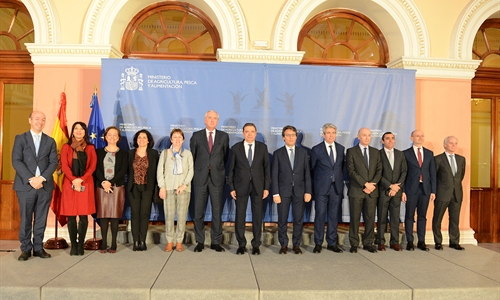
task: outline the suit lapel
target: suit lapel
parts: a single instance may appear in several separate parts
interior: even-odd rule
[[[28,145],[29,145],[33,152],[33,154],[35,158],[37,157],[36,148],[34,142],[33,136],[31,132],[32,131],[29,131],[25,133],[25,137]],[[40,143],[40,147],[41,147],[42,141],[44,139],[41,139]]]
[[[363,162],[364,165],[368,170],[369,168],[365,159],[362,152],[360,147],[359,146],[358,144],[355,149],[355,151],[359,157]],[[368,150],[369,152],[369,147]],[[370,156],[371,158],[371,155]]]

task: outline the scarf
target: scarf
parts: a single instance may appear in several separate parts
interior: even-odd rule
[[[77,152],[82,152],[84,151],[87,144],[86,145],[85,139],[78,141],[74,138],[76,137],[72,137],[71,140],[71,147],[73,150],[73,158],[78,158]]]
[[[182,146],[179,152],[174,152],[174,149],[172,145],[170,148],[171,153],[173,153],[174,161],[173,175],[181,175],[183,172],[182,160],[182,156],[181,153],[183,152],[183,148]]]

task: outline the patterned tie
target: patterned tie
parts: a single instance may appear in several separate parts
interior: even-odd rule
[[[249,165],[251,166],[252,164],[252,144],[247,145],[249,146],[247,158],[248,158]]]
[[[421,169],[423,163],[421,151],[421,149],[419,146],[418,151],[418,162]],[[423,180],[423,178],[421,170],[420,171],[420,179],[419,179],[421,183]]]
[[[369,168],[369,164],[367,152],[367,148],[365,146],[364,150],[364,154],[363,154],[365,161],[367,167]]]
[[[293,170],[294,166],[294,157],[295,159],[293,148],[288,149],[290,150],[290,154],[289,157],[292,170]]]
[[[332,166],[334,166],[335,162],[334,158],[332,145],[329,146],[330,150],[330,155],[329,153],[330,159]]]
[[[454,161],[454,155],[449,155],[451,168],[453,176],[455,176],[457,171],[456,170],[456,169]]]
[[[34,142],[35,146],[36,154],[38,157],[38,153],[40,144],[40,137],[39,135],[35,135],[35,140]],[[36,174],[34,175],[39,176],[40,176],[40,172],[41,174],[39,167],[37,166],[36,170]]]
[[[209,137],[208,142],[209,151],[211,154],[213,147],[213,133],[211,130],[209,133]]]
[[[389,153],[389,160],[391,167],[392,171],[394,168],[394,163],[393,150],[390,150]]]

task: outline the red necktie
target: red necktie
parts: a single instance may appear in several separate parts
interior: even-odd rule
[[[422,166],[423,161],[422,158],[421,149],[419,146],[418,151],[418,162],[421,169]],[[423,181],[422,174],[421,170],[420,171],[420,179],[421,183]]]
[[[209,151],[211,154],[213,147],[213,139],[212,135],[213,133],[211,130],[209,133],[209,137],[208,142]]]

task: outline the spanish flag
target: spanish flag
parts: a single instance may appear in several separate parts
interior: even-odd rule
[[[53,174],[55,185],[53,196],[51,204],[51,208],[55,215],[61,226],[64,226],[67,222],[66,217],[59,214],[60,210],[61,202],[62,190],[62,186],[64,175],[61,170],[60,156],[63,145],[68,142],[69,136],[67,127],[66,108],[66,96],[64,92],[62,92],[60,98],[60,107],[52,133],[52,137],[55,141],[58,155],[58,166],[56,170]]]

